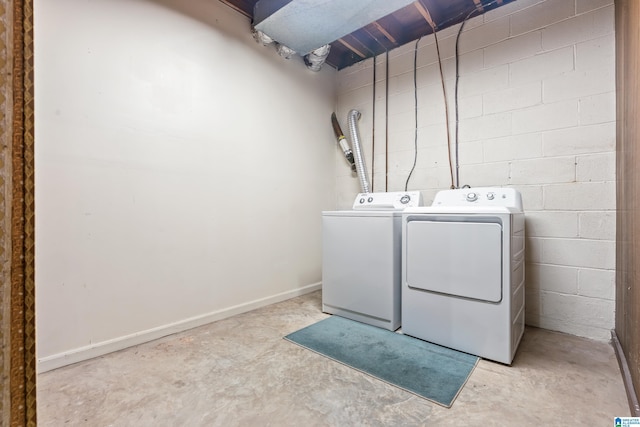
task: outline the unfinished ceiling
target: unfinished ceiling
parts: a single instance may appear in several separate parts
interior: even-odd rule
[[[362,27],[330,43],[331,49],[326,63],[338,69],[342,69],[360,61],[383,53],[424,36],[443,29],[461,22],[468,16],[475,16],[516,0],[417,0],[407,6]],[[258,0],[219,0],[253,20],[254,7]],[[292,0],[280,0],[283,6]]]

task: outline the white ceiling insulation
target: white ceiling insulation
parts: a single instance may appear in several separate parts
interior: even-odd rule
[[[260,0],[255,4],[254,13],[254,27],[266,34],[279,43],[284,45],[303,55],[334,41],[364,26],[396,11],[414,2],[414,0],[292,0],[288,2],[284,0]]]

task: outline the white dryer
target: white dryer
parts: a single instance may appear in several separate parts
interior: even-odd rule
[[[524,216],[521,195],[513,188],[475,188],[447,190],[438,192],[431,207],[410,208],[403,211],[402,228],[402,327],[404,333],[424,340],[506,364],[511,364],[524,331]]]
[[[390,330],[395,330],[400,327],[401,231],[402,210],[409,206],[422,206],[422,198],[420,192],[361,193],[356,198],[352,210],[322,212],[323,242],[322,281],[322,311]]]

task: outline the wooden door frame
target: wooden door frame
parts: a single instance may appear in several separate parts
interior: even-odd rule
[[[34,131],[34,87],[33,0],[2,0],[0,14],[0,216],[0,311],[0,363],[2,370],[0,377],[0,425],[36,426],[36,365],[35,334],[35,256]],[[622,308],[617,305],[617,332],[622,333]],[[616,9],[626,7],[626,0],[616,0]],[[618,276],[618,303],[620,303],[621,280]],[[619,102],[618,119],[620,124],[622,110]],[[621,20],[622,14],[617,10],[617,25]],[[618,275],[625,266],[617,265]],[[622,66],[622,60],[618,57],[618,67]],[[636,342],[633,349],[634,354],[638,347]],[[634,289],[634,299],[639,292]],[[623,30],[616,25],[616,32]]]
[[[616,302],[616,314],[615,329],[612,333],[612,340],[621,369],[632,415],[640,417],[640,405],[638,401],[638,391],[640,391],[640,280],[640,172],[637,167],[640,160],[640,126],[637,121],[640,110],[640,29],[640,4],[635,0],[615,0],[616,60],[616,116],[617,120],[616,175]]]
[[[0,385],[0,425],[23,426],[36,426],[35,285],[35,268],[34,146],[34,87],[33,0],[2,0],[0,15],[0,213],[1,220],[0,225],[0,364],[2,368]]]

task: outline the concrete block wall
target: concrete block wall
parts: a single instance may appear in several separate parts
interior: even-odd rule
[[[606,341],[614,325],[615,229],[615,119],[614,8],[612,0],[519,0],[467,21],[459,41],[459,186],[511,186],[522,192],[527,217],[526,322],[531,325]],[[355,108],[361,111],[360,130],[369,168],[373,167],[373,191],[396,191],[404,189],[414,158],[414,143],[418,148],[416,166],[407,188],[421,190],[428,205],[436,192],[452,185],[447,150],[445,106],[433,34],[419,41],[416,55],[414,42],[388,52],[375,58],[376,84],[373,88],[374,60],[365,61],[338,72],[338,114],[345,126],[348,110]],[[452,142],[454,137],[455,40],[459,25],[437,32],[445,80]],[[348,209],[359,189],[358,181],[350,172],[340,152],[336,149],[336,205]],[[415,133],[414,84],[417,89],[417,139]],[[414,81],[414,57],[418,66]]]

